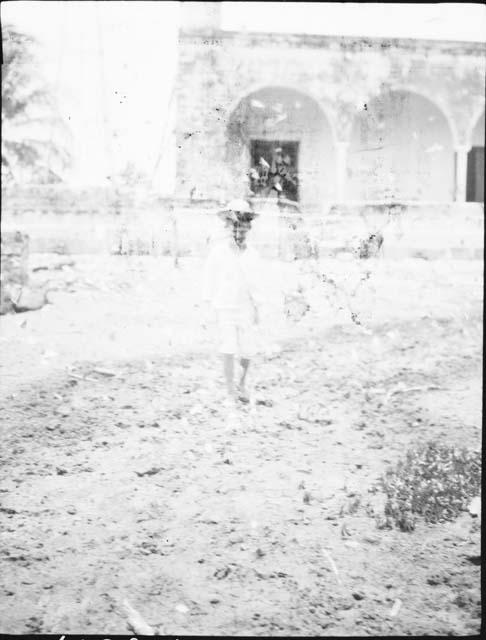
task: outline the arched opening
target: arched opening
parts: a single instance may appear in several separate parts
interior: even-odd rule
[[[275,198],[282,197],[299,202],[304,206],[318,206],[333,195],[335,182],[333,156],[333,139],[330,125],[318,104],[311,98],[295,90],[281,87],[267,87],[254,92],[242,99],[230,117],[227,134],[227,162],[231,169],[235,184],[241,184],[243,176],[248,176],[250,188],[256,196]]]
[[[485,159],[484,154],[485,124],[485,115],[484,111],[473,129],[471,142],[472,146],[468,154],[467,175],[466,200],[470,202],[484,202],[484,163]]]
[[[380,200],[392,196],[396,199],[430,201],[452,201],[454,197],[454,151],[451,131],[445,116],[436,105],[423,96],[406,91],[392,91],[376,98],[366,104],[357,116],[353,124],[348,162],[348,180],[349,198],[359,200]]]

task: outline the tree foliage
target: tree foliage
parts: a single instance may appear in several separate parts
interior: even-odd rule
[[[65,124],[57,111],[56,104],[53,94],[39,75],[35,53],[36,41],[30,36],[23,33],[12,25],[2,25],[3,47],[2,74],[2,178],[8,183],[16,183],[25,181],[40,183],[61,181],[63,170],[68,166],[70,158],[64,142],[59,140],[69,135]]]

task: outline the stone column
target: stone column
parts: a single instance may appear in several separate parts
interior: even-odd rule
[[[343,141],[338,141],[336,144],[336,182],[337,186],[336,191],[336,200],[339,202],[346,200],[345,185],[346,187],[347,158],[347,151],[350,143]]]
[[[454,197],[455,202],[466,202],[467,171],[467,165],[468,153],[471,147],[469,146],[463,145],[455,148],[455,174]]]

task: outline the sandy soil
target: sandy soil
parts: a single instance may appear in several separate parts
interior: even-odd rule
[[[257,404],[254,410],[242,409],[237,423],[229,423],[222,407],[220,364],[211,347],[211,333],[200,329],[197,302],[199,261],[186,258],[176,270],[169,259],[74,257],[75,265],[55,272],[36,271],[35,278],[58,278],[68,290],[51,294],[53,303],[39,311],[2,318],[2,402],[0,602],[2,632],[128,633],[126,599],[159,634],[285,635],[468,634],[480,632],[479,528],[467,513],[451,524],[420,525],[413,533],[377,529],[371,510],[379,513],[384,497],[372,489],[381,471],[401,457],[409,446],[431,439],[479,448],[481,417],[482,264],[478,262],[372,261],[268,266],[269,303],[261,335],[267,351],[254,366]],[[312,309],[298,322],[282,317],[282,291],[300,285]],[[336,288],[309,274],[310,265],[338,284]],[[46,262],[47,256],[32,256],[32,266]]]

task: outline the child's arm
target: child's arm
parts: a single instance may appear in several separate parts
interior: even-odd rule
[[[253,310],[253,320],[255,325],[259,324],[260,320],[260,310],[258,302],[256,301],[252,295],[250,295],[250,299],[252,304]]]
[[[204,266],[202,282],[203,319],[202,320],[203,327],[206,327],[210,320],[213,314],[213,309],[212,304],[214,295],[216,267],[215,262],[215,257],[213,252],[210,252],[207,258]]]
[[[263,306],[265,299],[265,293],[263,280],[264,266],[262,261],[259,255],[255,253],[253,257],[252,274],[252,280],[249,292],[250,300],[252,305],[254,317],[254,323],[259,325],[260,319],[260,312]]]
[[[210,252],[206,260],[203,271],[202,286],[202,298],[204,302],[210,302],[212,299],[214,291],[215,268],[215,260],[214,253]]]

